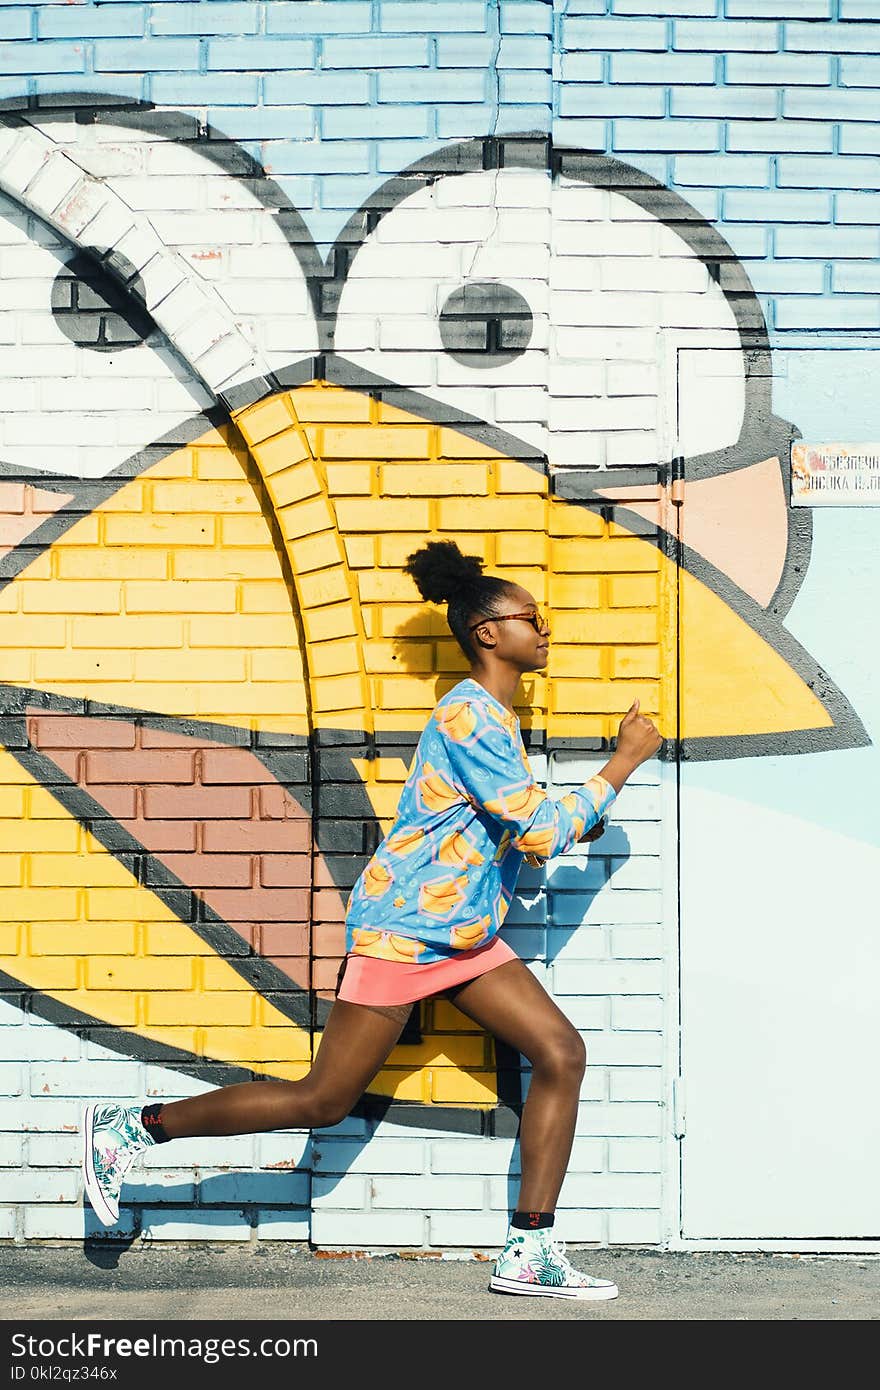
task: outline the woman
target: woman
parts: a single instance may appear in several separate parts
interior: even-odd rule
[[[534,865],[602,833],[602,817],[633,770],[661,747],[661,735],[635,702],[620,723],[616,750],[598,775],[556,801],[534,783],[512,702],[522,674],[547,666],[549,629],[531,593],[515,583],[483,575],[481,562],[449,542],[430,542],[410,557],[406,567],[426,601],[447,603],[448,624],[470,664],[471,672],[440,699],[422,733],[394,823],[352,889],[346,916],[347,952],[314,1064],[306,1077],[297,1082],[265,1081],[231,1085],[187,1100],[148,1106],[89,1105],[85,1113],[83,1167],[86,1190],[99,1219],[109,1226],[117,1220],[121,1183],[132,1162],[149,1146],[176,1138],[333,1126],[346,1116],[394,1049],[414,1001],[443,992],[461,1012],[528,1058],[532,1075],[520,1125],[521,1182],[517,1207],[488,1286],[495,1291],[588,1299],[613,1298],[618,1292],[614,1283],[577,1272],[552,1234],[555,1206],[569,1160],[586,1057],[582,1038],[525,965],[498,935],[523,859]]]

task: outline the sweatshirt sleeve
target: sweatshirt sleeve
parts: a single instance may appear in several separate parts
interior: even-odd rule
[[[518,739],[492,707],[479,701],[466,701],[459,704],[438,707],[435,717],[457,786],[476,808],[487,812],[510,832],[512,843],[519,851],[545,859],[569,850],[589,828],[596,824],[618,795],[607,779],[597,774],[580,787],[558,799],[551,798],[536,784]]]

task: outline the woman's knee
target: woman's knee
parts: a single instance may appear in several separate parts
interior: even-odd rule
[[[559,1077],[579,1082],[583,1077],[586,1069],[587,1057],[585,1044],[580,1034],[574,1028],[553,1034],[543,1039],[537,1056],[529,1059],[534,1067]]]

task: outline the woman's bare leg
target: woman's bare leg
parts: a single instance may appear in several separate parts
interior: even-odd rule
[[[533,1066],[530,1084],[521,1119],[519,1140],[522,1172],[517,1210],[553,1212],[568,1164],[575,1130],[580,1086],[586,1063],[586,1049],[579,1034],[522,961],[509,961],[448,992],[455,1006],[485,1029],[523,1054]]]
[[[233,1084],[196,1097],[162,1105],[161,1121],[168,1138],[231,1135],[280,1129],[323,1127],[340,1122],[347,1115],[384,1063],[400,1035],[412,1006],[397,1006],[382,1010],[336,999],[331,1008],[312,1069],[302,1080],[291,1082],[278,1080]]]

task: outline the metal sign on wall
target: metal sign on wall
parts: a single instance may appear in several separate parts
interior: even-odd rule
[[[880,505],[880,443],[854,443],[809,444],[802,441],[791,445],[791,503],[795,506],[854,505]]]

